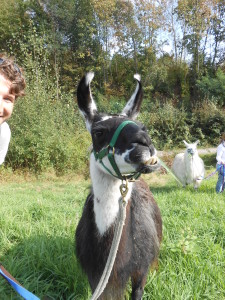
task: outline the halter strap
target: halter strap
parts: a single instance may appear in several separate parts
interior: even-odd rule
[[[133,178],[136,179],[140,176],[140,172],[134,172],[130,174],[124,175],[122,175],[115,161],[115,157],[114,156],[115,152],[115,148],[114,147],[121,132],[124,127],[129,124],[134,124],[138,126],[135,122],[128,120],[123,122],[117,127],[117,128],[108,146],[100,151],[99,152],[93,151],[96,161],[98,160],[107,171],[109,173],[113,176],[122,180],[129,179]],[[116,174],[116,175],[113,174],[110,169],[106,167],[102,160],[106,155],[112,167]]]

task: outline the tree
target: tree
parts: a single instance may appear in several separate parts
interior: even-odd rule
[[[212,14],[213,1],[217,0],[179,0],[177,10],[179,18],[183,21],[187,30],[184,37],[184,41],[188,52],[192,57],[190,68],[189,80],[191,85],[190,90],[191,98],[194,105],[198,100],[199,92],[196,85],[196,81],[199,79],[203,72],[204,62],[206,47],[206,40],[204,44],[202,39],[207,39],[209,30],[210,23],[210,19]]]
[[[200,81],[198,79],[197,84],[204,98],[216,103],[219,103],[219,105],[224,106],[225,104],[225,75],[223,71],[219,68],[216,72],[215,76],[211,76],[209,75],[203,76]]]
[[[212,65],[214,69],[225,61],[225,53],[223,48],[219,52],[220,46],[224,41],[225,39],[225,9],[224,0],[218,0],[220,1],[215,1],[215,3],[212,9],[212,15],[210,21],[211,25],[210,28],[210,32],[213,36],[214,40],[213,55],[211,58]]]
[[[157,33],[159,29],[163,29],[165,24],[164,21],[164,16],[163,12],[166,4],[164,0],[155,1],[151,0],[136,0],[134,1],[135,5],[135,14],[138,20],[141,31],[143,45],[147,48],[151,47],[155,47],[157,43]]]
[[[136,19],[135,14],[135,7],[131,1],[117,1],[116,9],[114,18],[115,20],[114,28],[115,32],[115,37],[117,44],[118,49],[118,53],[120,53],[128,58],[128,57],[132,57],[134,61],[134,68],[137,73],[138,69],[138,62],[137,58],[139,49],[140,51],[141,36],[141,32]]]
[[[98,41],[99,45],[101,45],[102,52],[98,52],[98,53],[101,58],[101,67],[103,75],[103,80],[105,84],[108,82],[108,70],[110,65],[110,61],[111,51],[113,49],[114,45],[113,36],[114,36],[113,27],[113,16],[115,11],[116,1],[114,0],[107,0],[103,1],[95,0],[91,0],[91,5],[93,6],[95,21],[97,32],[96,37]]]
[[[0,39],[1,51],[5,51],[10,52],[10,47],[8,41],[11,40],[11,43],[15,44],[11,46],[15,46],[17,41],[13,41],[12,39],[15,34],[21,33],[21,35],[26,33],[26,29],[29,24],[29,15],[27,12],[27,3],[22,0],[2,0],[1,2],[0,17]]]

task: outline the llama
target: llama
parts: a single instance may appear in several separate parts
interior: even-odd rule
[[[156,155],[156,151],[144,126],[135,120],[139,112],[143,95],[140,77],[136,74],[137,86],[135,91],[120,114],[106,114],[98,113],[96,105],[92,97],[90,86],[94,74],[90,71],[81,80],[78,86],[77,95],[79,109],[85,120],[87,129],[91,133],[93,148],[90,158],[90,172],[92,183],[92,187],[84,206],[82,215],[76,230],[76,253],[82,268],[87,275],[92,292],[94,292],[103,272],[110,250],[114,234],[115,225],[119,210],[119,204],[121,179],[129,178],[142,173],[150,173],[157,169],[159,165]],[[123,299],[127,281],[131,278],[133,300],[141,300],[149,268],[156,263],[162,236],[162,223],[160,211],[147,184],[141,178],[139,180],[128,180],[128,192],[125,198],[127,202],[126,211],[126,218],[115,262],[109,280],[103,293],[98,299]],[[114,149],[109,146],[113,136],[119,126],[124,126],[117,137]],[[112,166],[108,158],[109,154],[113,156],[116,166]]]
[[[183,141],[186,147],[186,149],[184,153],[180,153],[176,155],[172,165],[172,170],[173,172],[181,182],[183,184],[184,188],[185,186],[193,183],[195,189],[196,189],[200,186],[201,182],[204,177],[205,170],[203,160],[199,157],[197,149],[197,144],[199,143],[198,139],[195,143],[191,144],[188,144],[185,140]]]

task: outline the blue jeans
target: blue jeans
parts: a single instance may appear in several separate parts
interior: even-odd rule
[[[223,192],[224,179],[225,175],[225,167],[223,164],[220,169],[218,171],[218,180],[216,186],[216,192],[219,193]],[[220,166],[220,164],[217,164],[216,166],[217,170]]]

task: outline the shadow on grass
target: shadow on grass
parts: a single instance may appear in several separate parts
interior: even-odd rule
[[[185,187],[183,187],[178,185],[174,185],[156,186],[150,186],[150,189],[153,194],[162,193],[181,192],[186,192],[190,193],[194,195],[199,194],[216,194],[215,189],[216,184],[215,182],[215,186],[210,185],[206,183],[202,183],[202,185],[197,189],[194,188],[193,185],[188,185]],[[225,196],[225,191],[224,194]]]
[[[66,300],[75,299],[88,299],[89,294],[88,283],[77,261],[74,251],[74,241],[68,238],[57,236],[59,237],[50,237],[41,235],[43,236],[36,236],[25,239],[9,250],[5,255],[1,257],[1,262],[11,275],[17,279],[23,286],[25,288],[43,300],[58,299]],[[0,276],[0,289],[1,299],[21,299],[11,287]]]
[[[180,190],[184,190],[184,188],[180,186],[176,185],[166,185],[164,186],[151,186],[150,189],[153,194],[160,193],[168,193]]]

